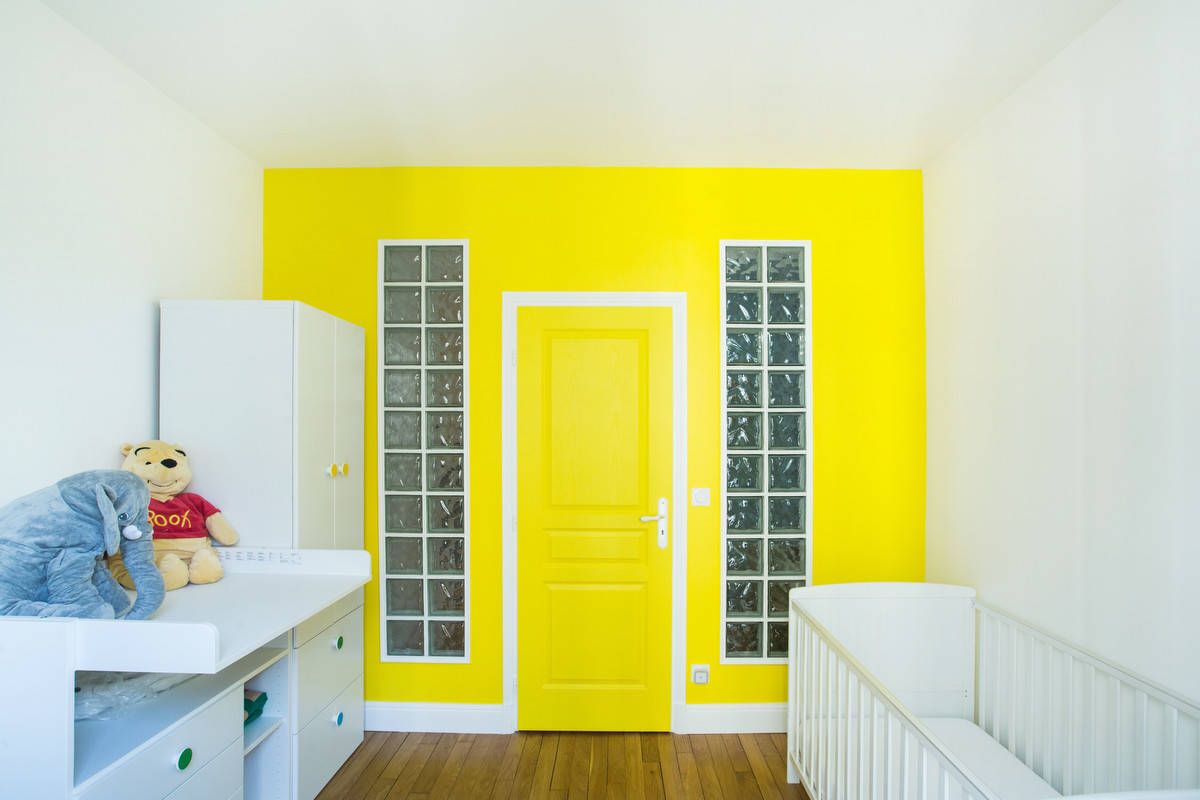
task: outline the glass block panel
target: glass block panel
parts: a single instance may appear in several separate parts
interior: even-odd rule
[[[464,580],[444,579],[432,579],[429,581],[428,600],[429,615],[438,616],[463,616],[465,607],[465,584]]]
[[[770,491],[800,491],[804,490],[805,472],[805,455],[771,455],[768,460],[768,487]]]
[[[424,655],[424,623],[419,620],[388,620],[387,625],[387,638],[388,654],[392,656],[419,656]]]
[[[451,448],[462,448],[464,440],[464,421],[462,412],[426,412],[427,436],[427,446],[434,449]]]
[[[732,323],[756,323],[761,322],[761,292],[757,289],[748,290],[740,289],[727,289],[726,298],[726,321]]]
[[[728,330],[726,334],[726,363],[732,365],[756,365],[761,363],[761,333],[756,330]]]
[[[384,435],[385,449],[420,449],[420,412],[410,411],[386,411],[384,422]]]
[[[416,328],[387,328],[384,334],[384,365],[416,365],[420,363],[421,357],[421,330]]]
[[[432,245],[427,248],[428,256],[428,266],[427,279],[432,282],[463,282],[463,247],[456,245]]]
[[[725,653],[728,658],[756,658],[762,655],[762,622],[727,622],[726,627]]]
[[[430,655],[435,656],[463,656],[465,652],[465,623],[458,621],[430,621],[431,630]]]
[[[447,406],[452,407],[461,407],[463,403],[464,390],[463,385],[463,370],[429,370],[426,374],[426,405],[433,407]]]
[[[790,538],[786,539],[768,539],[768,574],[803,574],[805,570],[805,540],[797,538]]]
[[[762,531],[762,497],[729,497],[727,501],[726,527],[730,533],[757,533]]]
[[[427,456],[427,475],[428,487],[433,490],[444,490],[463,489],[464,458],[463,454],[432,454]]]
[[[727,448],[732,449],[762,449],[762,414],[755,414],[727,414]]]
[[[391,574],[421,574],[422,568],[422,541],[420,537],[387,537],[385,543],[385,555],[386,573]]]
[[[427,364],[463,364],[463,328],[430,328],[425,331],[427,342]]]
[[[440,532],[462,532],[464,527],[464,497],[460,495],[449,496],[427,496],[429,530]]]
[[[726,571],[728,575],[762,575],[762,541],[758,539],[747,539],[731,538],[726,541]]]
[[[386,582],[386,594],[387,614],[392,615],[419,615],[423,613],[423,595],[424,581],[420,579],[397,579],[389,578]]]
[[[387,369],[384,375],[384,398],[385,406],[392,407],[411,407],[420,405],[420,370],[401,370]]]
[[[788,613],[788,594],[792,588],[805,586],[805,580],[770,580],[768,584],[768,591],[767,612],[769,617],[786,617]]]
[[[728,580],[726,584],[726,617],[747,616],[760,616],[762,612],[762,581],[740,580]]]
[[[804,372],[773,372],[768,375],[768,402],[771,407],[804,407]]]
[[[767,247],[768,279],[770,283],[785,282],[800,283],[803,279],[803,247]]]
[[[757,247],[732,246],[725,249],[725,258],[726,280],[730,282],[757,282],[761,280],[761,249]]]
[[[727,457],[727,488],[732,491],[761,491],[762,456],[739,455]]]
[[[769,622],[767,626],[767,653],[768,657],[777,658],[786,658],[788,654],[788,623],[784,622]]]
[[[768,294],[768,322],[778,324],[804,324],[804,313],[803,290],[783,289],[769,289]]]
[[[430,323],[463,323],[463,290],[459,288],[427,288],[426,321]]]
[[[727,406],[732,407],[761,407],[762,403],[761,380],[761,372],[737,372],[729,371],[726,376]]]
[[[421,247],[417,245],[389,245],[384,247],[384,282],[419,282],[421,275]]]
[[[774,366],[782,366],[803,365],[803,360],[802,348],[803,344],[803,330],[769,330],[768,335],[768,364]]]
[[[422,497],[418,495],[387,495],[385,499],[385,532],[392,533],[421,532],[422,528]]]
[[[806,498],[793,496],[791,497],[773,497],[769,498],[768,515],[768,531],[772,534],[788,534],[805,533]]]
[[[806,438],[805,415],[801,413],[770,413],[769,418],[769,424],[768,447],[773,450],[793,450],[806,449]]]
[[[416,453],[390,453],[384,455],[384,467],[385,491],[419,491],[421,487],[421,474],[420,455]]]
[[[460,537],[431,537],[428,541],[428,565],[430,574],[452,574],[461,575],[464,570],[464,539]]]
[[[408,287],[384,287],[384,323],[419,323],[421,320],[420,289]]]

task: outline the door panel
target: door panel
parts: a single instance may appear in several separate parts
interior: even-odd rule
[[[528,308],[518,311],[518,726],[526,730],[668,730],[670,718],[671,549],[657,546],[655,522],[639,522],[639,516],[655,514],[659,497],[670,497],[672,474],[672,400],[671,311],[664,308]]]
[[[335,389],[335,321],[333,317],[299,305],[296,312],[297,408],[296,442],[297,520],[298,546],[304,548],[333,548],[333,517],[335,480],[329,471],[334,463]]]
[[[363,429],[365,368],[364,331],[359,327],[340,321],[336,323],[335,340],[335,435],[334,456],[340,472],[339,477],[334,481],[335,493],[333,547],[341,549],[361,549],[363,545],[364,505],[364,433]]]

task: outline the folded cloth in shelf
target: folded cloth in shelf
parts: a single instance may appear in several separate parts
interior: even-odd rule
[[[246,689],[244,692],[244,725],[253,721],[263,714],[268,697],[266,693],[254,690]]]
[[[138,704],[155,697],[194,676],[185,674],[176,674],[78,671],[76,675],[75,702],[75,720],[118,718]]]

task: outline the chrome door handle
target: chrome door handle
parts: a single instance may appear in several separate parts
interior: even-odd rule
[[[643,515],[639,517],[639,522],[657,522],[657,544],[660,549],[665,549],[668,544],[668,535],[667,526],[669,517],[668,510],[668,502],[667,498],[663,497],[658,500],[658,513],[654,515]]]

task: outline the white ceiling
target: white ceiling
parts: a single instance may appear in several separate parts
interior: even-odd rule
[[[1116,0],[737,0],[423,0],[46,0],[48,6],[265,166],[450,165],[703,165],[803,167],[920,167],[959,131],[1009,93],[1112,5]]]

